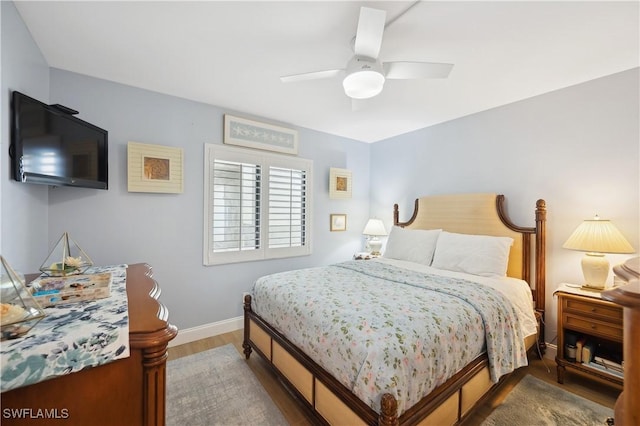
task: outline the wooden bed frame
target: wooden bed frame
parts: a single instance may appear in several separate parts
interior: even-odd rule
[[[363,424],[387,426],[404,425],[457,424],[498,385],[490,381],[487,354],[480,356],[416,404],[398,416],[396,398],[387,392],[381,396],[380,414],[363,402],[251,309],[251,295],[246,295],[244,299],[244,354],[248,360],[253,349],[263,357],[309,414],[323,424]],[[398,204],[394,205],[394,225],[413,229],[441,229],[451,232],[482,235],[509,236],[515,240],[510,252],[507,275],[527,281],[531,286],[539,332],[537,337],[532,335],[526,340],[527,348],[538,345],[539,354],[544,353],[544,331],[540,324],[544,317],[545,303],[545,239],[546,205],[544,200],[537,200],[535,214],[535,227],[522,227],[514,225],[507,217],[504,196],[492,194],[458,194],[454,195],[429,196],[417,199],[412,217],[404,223],[399,220]]]

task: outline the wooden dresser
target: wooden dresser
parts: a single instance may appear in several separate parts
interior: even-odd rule
[[[624,357],[625,361],[624,372],[624,384],[623,391],[616,403],[614,417],[616,425],[640,425],[640,410],[639,406],[640,398],[640,358],[637,351],[640,346],[640,258],[633,258],[621,265],[614,267],[614,274],[628,283],[602,293],[602,297],[624,307]]]
[[[106,426],[165,425],[165,386],[167,350],[168,342],[177,335],[177,328],[168,323],[168,310],[157,300],[161,291],[152,276],[151,266],[144,264],[134,264],[127,267],[126,287],[128,300],[130,356],[110,363],[2,393],[1,397],[2,415],[1,424],[6,425],[38,424],[83,425]],[[30,410],[30,417],[21,419],[14,415],[7,415],[9,410]],[[32,417],[37,414],[49,409],[47,419],[36,419]]]

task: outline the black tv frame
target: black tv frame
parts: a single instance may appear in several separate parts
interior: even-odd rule
[[[59,104],[49,105],[20,92],[13,90],[11,106],[11,143],[9,149],[13,177],[16,181],[24,183],[44,184],[52,186],[67,186],[100,189],[108,190],[108,131],[74,116],[79,112]],[[63,118],[76,126],[81,126],[103,136],[105,142],[98,145],[102,148],[98,153],[98,180],[84,179],[72,176],[60,176],[24,171],[22,163],[23,147],[21,136],[22,130],[18,111],[19,103],[27,101],[36,105],[47,113]]]

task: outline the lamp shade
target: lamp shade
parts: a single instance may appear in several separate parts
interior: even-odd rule
[[[363,231],[363,235],[376,236],[386,236],[387,234],[386,230],[383,223],[381,219],[369,219]]]
[[[584,221],[571,235],[568,240],[564,243],[563,248],[574,250],[585,251],[586,253],[581,262],[585,282],[582,288],[589,289],[595,289],[599,291],[604,290],[606,280],[609,274],[610,265],[603,253],[633,253],[634,249],[614,225],[608,220],[603,220],[597,216],[593,219]]]
[[[586,220],[580,224],[563,245],[563,248],[588,252],[601,253],[633,253],[634,249],[620,232],[609,220],[601,219],[597,215],[594,219]]]

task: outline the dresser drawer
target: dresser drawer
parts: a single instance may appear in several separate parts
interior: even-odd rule
[[[601,321],[571,314],[572,313],[563,313],[563,319],[564,327],[577,331],[581,331],[590,335],[603,337],[615,341],[622,342],[623,336],[623,329],[622,324],[614,324],[609,322]]]
[[[569,311],[577,313],[584,317],[595,318],[601,321],[609,322],[620,325],[622,328],[623,316],[622,308],[619,307],[588,300],[573,298],[562,298],[563,304],[563,311]]]

